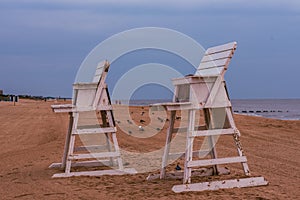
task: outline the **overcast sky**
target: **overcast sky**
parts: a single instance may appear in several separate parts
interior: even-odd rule
[[[111,0],[100,1],[96,0],[53,0],[49,1],[37,0],[0,0],[0,87],[5,93],[71,97],[73,83],[78,69],[85,57],[97,44],[111,36],[125,30],[141,27],[162,27],[176,30],[188,35],[206,48],[232,41],[238,41],[238,47],[225,78],[232,98],[300,98],[300,61],[300,0],[254,0],[250,1],[242,0],[219,0],[183,1],[177,2],[169,0],[165,1],[157,0],[146,1],[134,0],[125,0],[121,1]],[[140,55],[138,53],[125,56],[111,66],[111,76],[108,80],[109,86],[114,87],[114,77],[118,77],[118,67],[124,65],[128,67],[144,63],[155,62],[169,65],[182,64],[182,68],[186,63],[179,60],[175,63],[173,57],[163,53],[147,51]],[[149,98],[163,92],[158,90],[143,96]],[[140,88],[138,92],[142,96],[149,87],[145,87],[144,91]]]

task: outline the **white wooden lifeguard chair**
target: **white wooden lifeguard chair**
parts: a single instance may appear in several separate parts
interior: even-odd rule
[[[66,171],[63,173],[54,174],[53,177],[87,176],[116,175],[120,175],[128,173],[137,173],[133,168],[124,168],[116,135],[116,130],[110,97],[108,91],[105,81],[110,65],[107,61],[99,63],[94,76],[92,82],[88,83],[75,83],[73,86],[73,95],[72,104],[62,105],[53,105],[51,106],[54,112],[59,113],[65,112],[69,113],[69,127],[66,137],[64,151],[62,159],[62,163],[53,163],[49,168],[60,168]],[[97,167],[99,166],[108,166],[112,168],[110,169],[89,171],[80,171],[72,172],[71,167]],[[95,141],[102,144],[89,145],[90,142],[95,143]],[[75,140],[79,141],[76,143],[81,143],[81,146],[76,146]],[[117,164],[117,169],[113,168]],[[103,137],[105,141],[103,146]]]
[[[175,87],[173,102],[169,103],[157,104],[151,106],[163,106],[167,111],[171,111],[169,126],[167,133],[165,147],[162,162],[160,177],[162,179],[166,178],[166,166],[170,155],[170,146],[173,135],[180,128],[174,128],[174,124],[177,111],[188,110],[188,126],[186,129],[186,138],[185,157],[183,177],[183,185],[176,185],[171,189],[175,192],[214,190],[228,188],[258,186],[269,184],[263,177],[251,177],[246,158],[240,140],[240,133],[235,124],[233,117],[231,105],[226,86],[224,76],[237,45],[236,42],[229,43],[207,49],[195,74],[195,75],[174,79],[172,81]],[[245,175],[249,177],[237,179],[196,183],[192,183],[192,171],[197,168],[211,166],[215,175],[220,174],[218,165],[229,164],[231,163],[241,163]],[[216,142],[215,138],[222,135],[232,135],[236,146],[238,155],[235,157],[218,158],[215,146]],[[199,150],[193,152],[194,140],[197,137],[204,137],[204,141],[208,143],[209,148],[210,159],[199,159]],[[199,126],[199,121],[196,121],[196,110],[204,119],[205,126]]]

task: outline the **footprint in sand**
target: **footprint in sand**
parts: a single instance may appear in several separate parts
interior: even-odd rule
[[[42,195],[46,196],[59,195],[65,195],[67,193],[46,193]]]
[[[15,196],[13,197],[15,198],[21,198],[27,196],[31,196],[35,194],[33,193],[25,193],[27,194],[23,194]]]

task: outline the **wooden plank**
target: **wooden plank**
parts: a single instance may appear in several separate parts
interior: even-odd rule
[[[89,146],[79,146],[74,148],[74,151],[90,151],[103,150],[107,150],[107,145],[93,145]]]
[[[93,107],[97,107],[97,106],[101,105],[102,102],[100,102],[103,97],[105,94],[105,90],[103,86],[103,83],[100,83],[96,92],[94,102],[92,103]],[[105,100],[107,100],[106,98]]]
[[[199,160],[189,161],[187,166],[189,167],[187,168],[196,167],[207,166],[216,165],[225,164],[234,163],[238,163],[247,162],[247,158],[244,156],[239,156],[237,157],[219,158],[213,159]]]
[[[98,105],[97,108],[95,108],[92,106],[85,106],[87,107],[80,106],[76,106],[78,107],[73,106],[67,107],[67,106],[59,108],[52,108],[55,113],[73,112],[86,112],[98,110],[111,110],[113,109],[111,105]]]
[[[234,129],[232,128],[228,128],[230,129],[218,129],[208,130],[194,131],[191,136],[191,137],[195,137],[208,136],[221,135],[234,134]]]
[[[202,77],[198,75],[193,75],[195,76],[188,76],[181,78],[172,79],[172,84],[176,86],[180,85],[191,84],[203,83],[205,84],[210,83],[214,83],[216,79],[216,77]]]
[[[233,56],[233,52],[231,49],[223,52],[222,52],[206,55],[202,58],[201,63],[213,61],[226,58],[231,58]]]
[[[53,109],[53,112],[58,113],[70,113],[74,110],[71,108],[63,108],[61,109]]]
[[[101,76],[106,64],[106,61],[103,61],[99,63],[96,69],[95,74],[93,78],[93,82],[92,80],[93,83],[98,83],[100,80]]]
[[[71,104],[60,104],[58,105],[51,105],[51,109],[52,107],[53,112],[58,113],[68,112],[72,112],[72,108],[75,106]]]
[[[213,169],[211,168],[199,168],[201,169],[193,170],[192,172],[192,176],[202,177],[211,176],[213,175]],[[183,171],[173,171],[166,173],[165,179],[182,179],[183,177]],[[149,181],[157,179],[161,178],[159,174],[149,174],[146,180]],[[226,175],[230,174],[230,170],[227,169],[223,167],[221,170],[219,175]]]
[[[192,176],[203,177],[210,176],[214,175],[213,168],[200,168],[192,171]],[[183,171],[172,171],[165,174],[165,179],[176,179],[176,180],[184,178],[183,177]],[[149,181],[157,179],[161,178],[160,177],[160,175],[155,173],[156,174],[149,174],[146,180]],[[224,167],[222,167],[221,166],[219,175],[226,175],[230,174],[230,170]]]
[[[170,102],[168,103],[151,104],[150,106],[153,107],[161,107],[161,106],[165,107],[168,111],[185,110],[201,109],[205,106],[204,105],[198,104],[194,104],[190,102]]]
[[[201,105],[196,105],[190,104],[192,105],[178,105],[166,106],[166,108],[168,111],[181,110],[194,110],[201,109],[205,106]]]
[[[180,105],[166,106],[166,108],[168,111],[179,110],[198,110],[204,108],[204,105],[196,104],[197,105],[190,104],[192,105]]]
[[[100,62],[97,67],[95,73],[94,77],[92,82],[96,83],[100,83],[98,82],[102,79],[105,79],[106,78],[106,74],[108,70],[108,69],[110,66],[109,62],[105,60],[105,61]]]
[[[191,184],[177,185],[173,186],[172,190],[176,193],[185,192],[195,191],[200,192],[198,191],[215,190],[223,189],[238,188],[250,187],[259,186],[263,186],[268,185],[268,181],[267,181],[262,177],[252,177],[250,178],[246,178],[229,180],[225,180],[208,182],[197,183]]]
[[[76,129],[73,134],[77,135],[82,134],[91,134],[106,133],[112,133],[117,131],[118,130],[114,127],[108,127],[106,128],[100,128],[84,129]]]
[[[116,137],[116,133],[113,133],[112,135],[112,139],[114,144],[114,148],[115,148],[117,154],[120,155],[120,152],[118,142]],[[118,156],[117,159],[118,164],[119,168],[119,170],[123,170],[124,169],[123,162],[121,156]]]
[[[186,85],[190,83],[188,78],[186,77],[181,77],[183,78],[178,78],[172,79],[172,84],[175,86],[182,85]]]
[[[187,131],[187,127],[178,127],[173,129],[173,133],[186,133]],[[195,130],[202,130],[207,127],[205,126],[195,126]]]
[[[98,83],[101,77],[101,75],[96,75],[93,77],[93,81],[91,82]]]
[[[119,157],[120,155],[120,153],[114,152],[102,152],[104,153],[99,153],[83,154],[76,154],[69,156],[69,158],[70,160],[83,159],[104,158],[115,157]]]
[[[89,161],[75,162],[71,163],[71,167],[96,167],[107,166],[111,166],[110,161],[111,160],[102,160],[100,161],[96,160],[92,160],[94,161]],[[51,168],[63,168],[62,163],[53,163],[48,167]]]
[[[59,104],[57,105],[51,105],[51,108],[54,109],[68,108],[72,108],[75,106],[71,104]]]
[[[223,66],[219,66],[221,67],[217,67],[203,70],[197,70],[195,74],[197,76],[217,76],[221,74],[222,74],[225,69],[225,67]]]
[[[125,168],[125,169],[121,171],[122,170],[105,170],[89,171],[79,172],[61,173],[55,174],[51,177],[54,178],[62,178],[66,177],[81,176],[95,176],[112,175],[122,175],[131,174],[135,174],[138,172],[133,168]]]
[[[62,158],[62,168],[65,168],[66,166],[66,165],[68,154],[69,149],[70,141],[72,134],[72,130],[74,121],[73,114],[71,113],[69,113],[69,122],[68,131],[66,135],[65,140],[64,150]]]
[[[85,112],[99,110],[97,111],[106,110],[112,110],[112,106],[110,105],[98,105],[97,107],[89,106],[84,106],[86,107],[80,106],[79,108],[79,106],[73,109],[72,108],[72,112]]]
[[[167,103],[163,103],[151,104],[150,106],[154,107],[155,106],[185,106],[193,104],[190,102],[165,102]]]
[[[229,50],[233,50],[236,49],[237,43],[238,42],[233,42],[229,43],[222,45],[217,46],[208,48],[205,53],[205,55],[212,54],[225,51]]]
[[[212,61],[201,63],[200,64],[197,70],[203,70],[213,68],[225,66],[229,63],[230,59],[226,58],[224,59],[223,59]]]
[[[76,83],[74,84],[73,85],[73,89],[76,90],[96,90],[98,85],[98,83]]]
[[[184,170],[183,183],[191,183],[191,181],[192,169],[187,167],[189,162],[192,161],[193,155],[193,146],[194,138],[188,137],[194,130],[195,124],[195,117],[196,111],[194,110],[189,110],[188,121],[188,129],[186,141],[185,157]]]
[[[165,144],[164,151],[162,159],[162,164],[160,174],[160,179],[164,179],[165,177],[166,172],[166,168],[169,158],[170,145],[171,143],[173,131],[176,114],[176,111],[171,111],[170,122],[167,132],[166,140]]]
[[[75,139],[75,135],[71,135],[73,134],[76,127],[78,123],[79,118],[79,114],[77,113],[73,113],[73,121],[71,133],[69,137],[70,137],[69,143],[68,147],[67,154],[65,161],[66,162],[65,169],[65,173],[69,173],[71,169],[71,162],[73,162],[69,159],[70,157],[70,155],[72,155],[74,151]],[[64,160],[63,161],[64,163]]]

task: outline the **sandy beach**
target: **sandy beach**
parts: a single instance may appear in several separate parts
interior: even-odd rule
[[[235,115],[235,121],[242,135],[241,140],[248,159],[248,163],[253,176],[263,176],[269,181],[269,185],[265,187],[259,187],[201,192],[194,192],[178,194],[172,192],[171,187],[176,184],[181,184],[182,180],[160,180],[146,181],[147,172],[134,175],[91,177],[77,177],[58,179],[52,179],[51,176],[61,170],[47,168],[51,163],[60,161],[62,154],[68,123],[68,114],[54,114],[49,106],[54,102],[22,100],[14,106],[9,102],[0,102],[0,136],[1,140],[0,167],[0,199],[298,199],[300,195],[300,121],[287,121],[239,115]],[[150,151],[164,144],[167,125],[166,123],[157,135],[146,139],[131,137],[118,130],[117,136],[121,148],[126,148],[132,151]],[[141,117],[141,107],[132,107],[130,110],[135,121],[142,119],[147,123],[148,117],[148,108],[144,107],[145,114]],[[220,141],[220,147],[219,152],[226,154],[229,149],[227,145],[229,138]],[[231,177],[239,173],[239,166],[230,165]],[[168,168],[173,169],[174,164]]]

